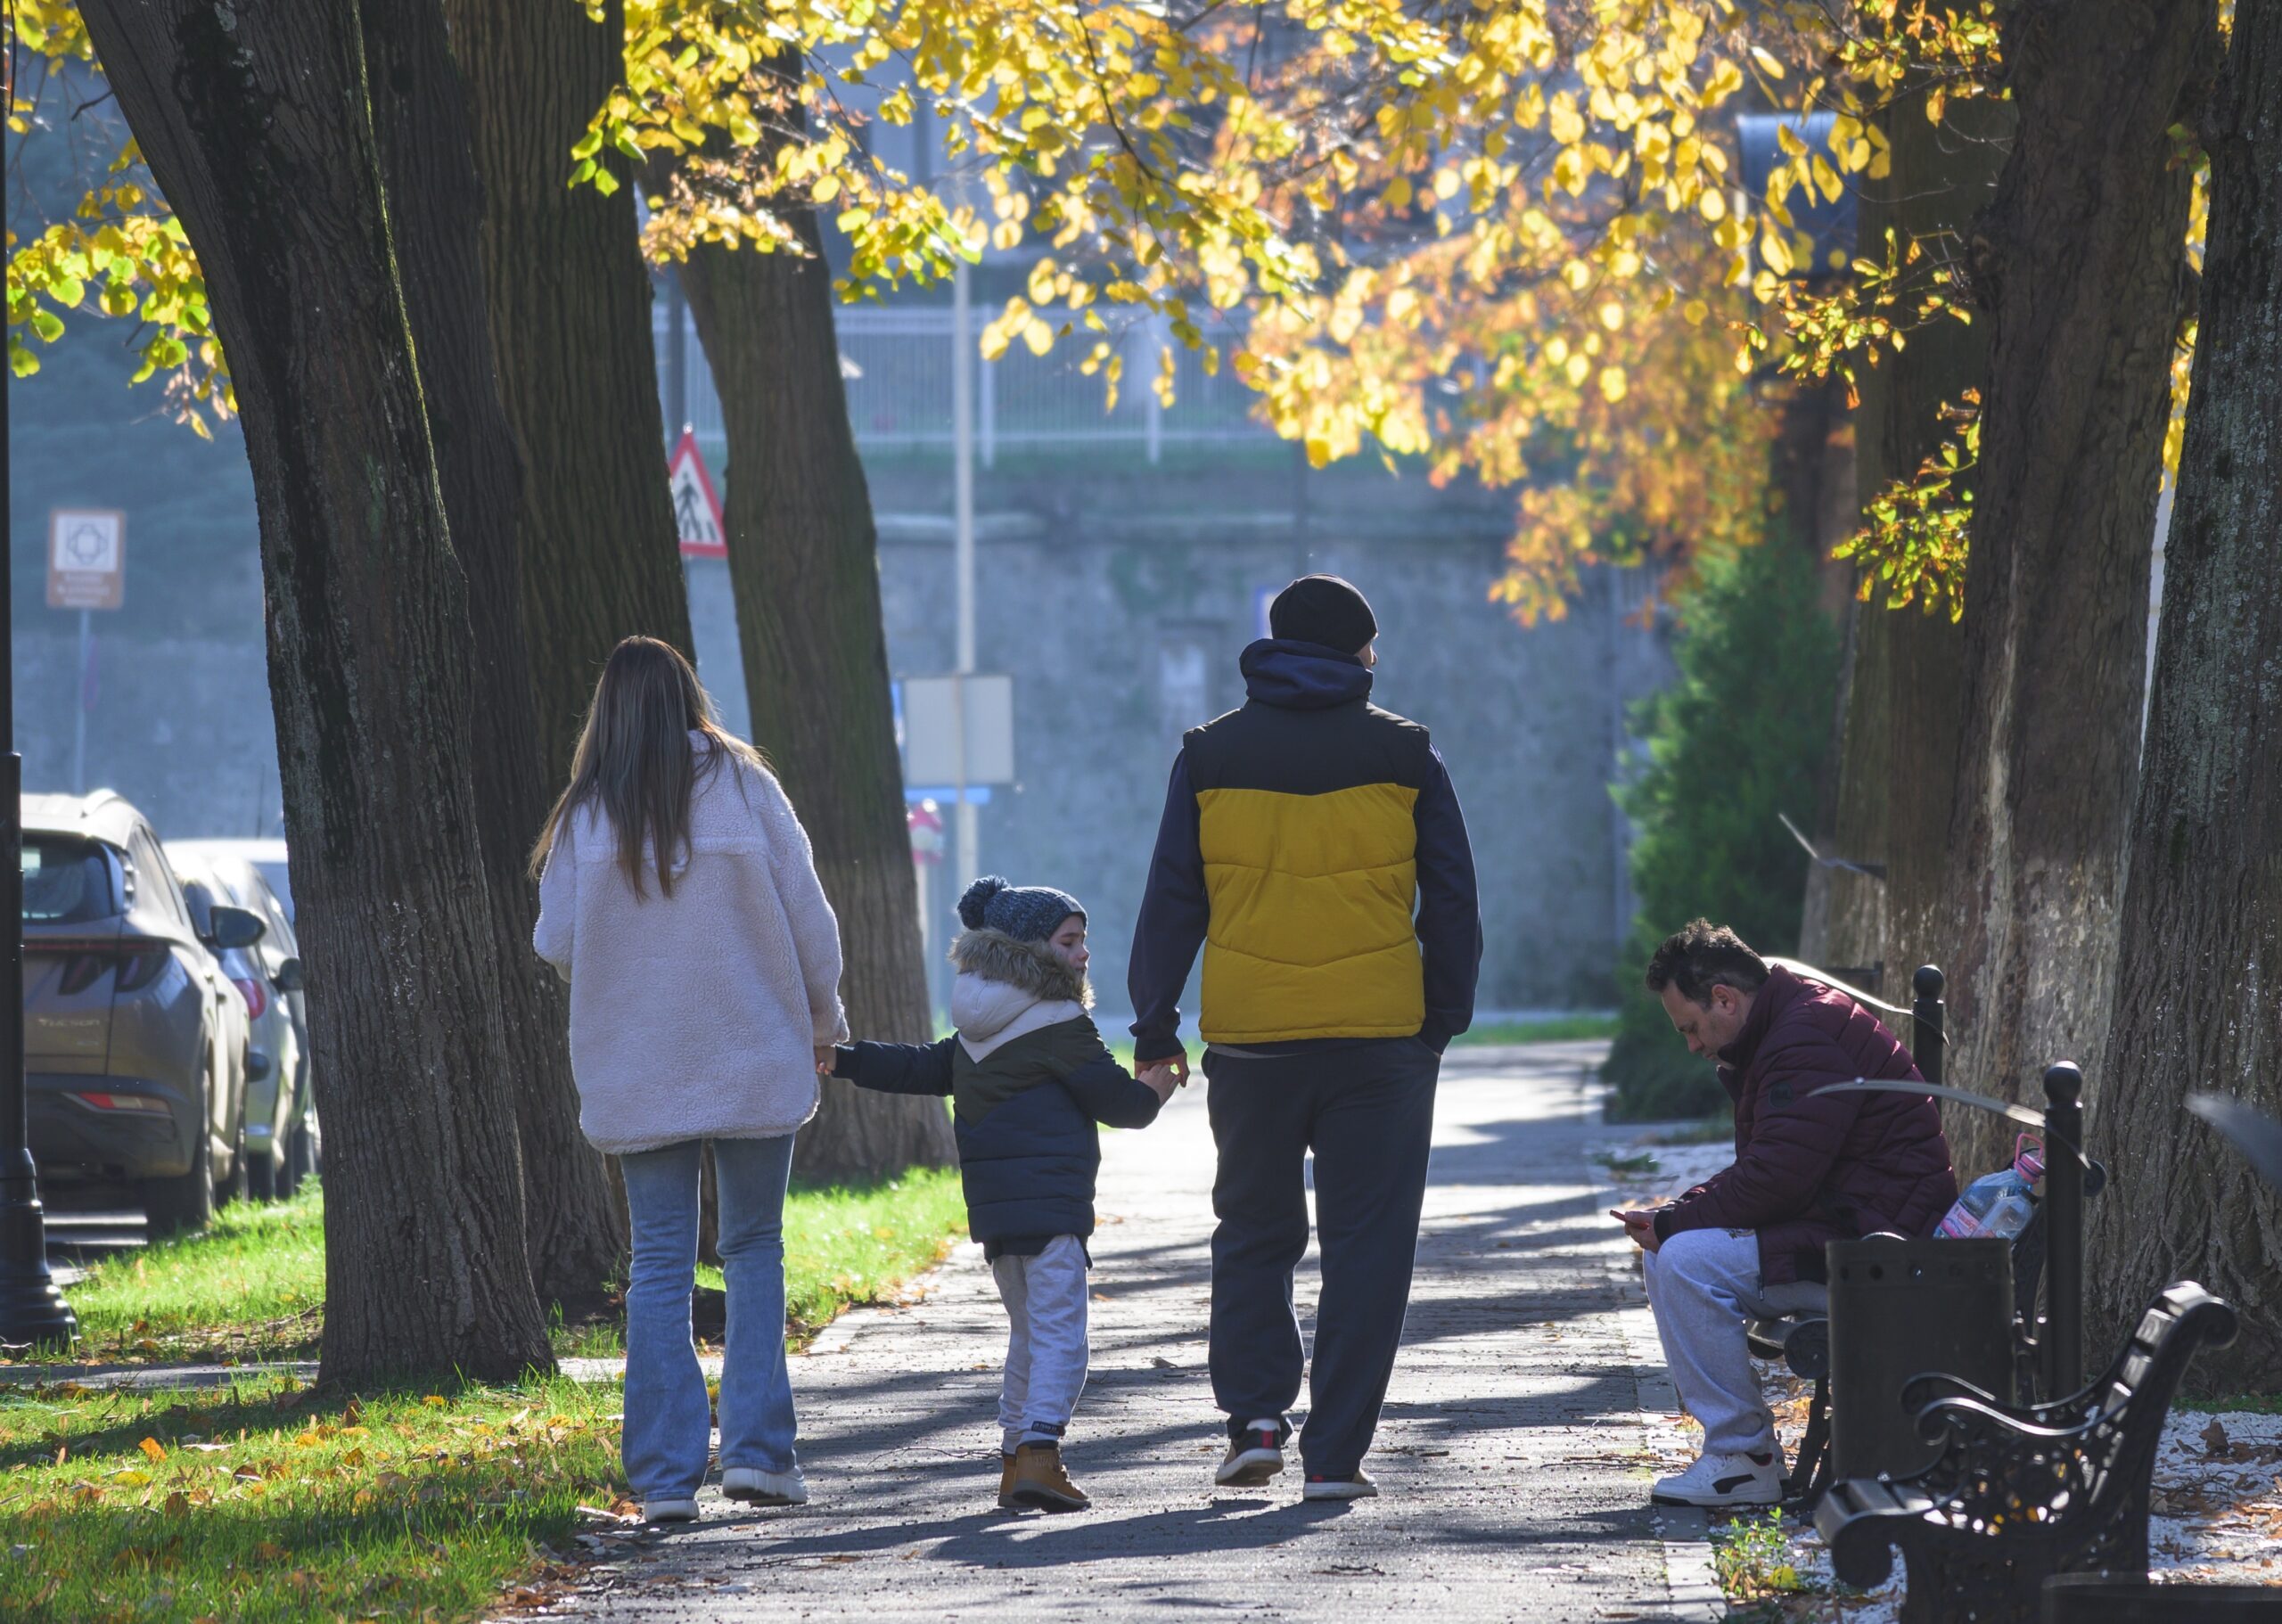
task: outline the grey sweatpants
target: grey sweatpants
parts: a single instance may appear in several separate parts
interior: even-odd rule
[[[1010,1337],[1002,1385],[1000,1416],[1003,1452],[1012,1455],[1022,1443],[1059,1442],[1071,1419],[1088,1374],[1088,1261],[1082,1243],[1073,1234],[1055,1237],[1037,1256],[1001,1255],[991,1263],[996,1283],[1010,1319]]]
[[[1747,1321],[1821,1308],[1827,1301],[1826,1287],[1815,1282],[1763,1285],[1756,1234],[1749,1229],[1711,1228],[1682,1231],[1644,1255],[1644,1280],[1670,1371],[1685,1407],[1703,1426],[1705,1456],[1765,1453],[1775,1448],[1775,1424],[1751,1360],[1745,1333]]]

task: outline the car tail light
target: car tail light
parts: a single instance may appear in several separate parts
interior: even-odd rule
[[[65,996],[75,996],[87,990],[113,963],[111,955],[101,952],[81,952],[70,955],[65,960],[59,983],[59,991]]]
[[[169,1114],[169,1108],[164,1101],[150,1095],[102,1092],[74,1092],[69,1096],[99,1111],[120,1113]]]
[[[154,980],[172,956],[169,950],[164,944],[146,944],[122,948],[119,958],[119,969],[116,989],[122,993],[137,991]]]
[[[251,1018],[257,1020],[263,1016],[267,1007],[267,993],[261,981],[255,978],[233,978],[234,983],[242,993]]]

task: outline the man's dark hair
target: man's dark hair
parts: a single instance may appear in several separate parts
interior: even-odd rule
[[[1700,1005],[1709,1005],[1712,987],[1722,984],[1746,995],[1755,994],[1769,979],[1769,965],[1729,928],[1698,918],[1665,939],[1652,956],[1644,976],[1648,991],[1660,996],[1668,986],[1676,987],[1685,999]]]

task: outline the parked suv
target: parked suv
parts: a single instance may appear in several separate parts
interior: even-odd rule
[[[209,854],[209,842],[167,842],[164,851],[184,885],[194,930],[211,939],[210,913],[218,904],[239,907],[261,918],[267,928],[254,946],[221,950],[223,966],[245,999],[251,1022],[251,1044],[247,1061],[246,1132],[250,1192],[257,1201],[289,1198],[315,1167],[315,1147],[308,1117],[309,1087],[302,964],[285,907],[260,869],[242,856]]]
[[[128,801],[107,791],[83,797],[28,794],[22,798],[27,1096],[31,1147],[45,1178],[129,1182],[142,1197],[154,1234],[200,1227],[210,1218],[218,1195],[244,1193],[246,1062],[250,1031],[246,1003],[215,955],[257,943],[267,928],[260,918],[232,906],[211,908],[204,941],[151,825]]]

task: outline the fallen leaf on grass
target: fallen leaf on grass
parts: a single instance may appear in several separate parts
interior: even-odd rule
[[[139,1447],[143,1453],[154,1462],[160,1462],[164,1460],[167,1449],[153,1438],[147,1436],[141,1440]]]

